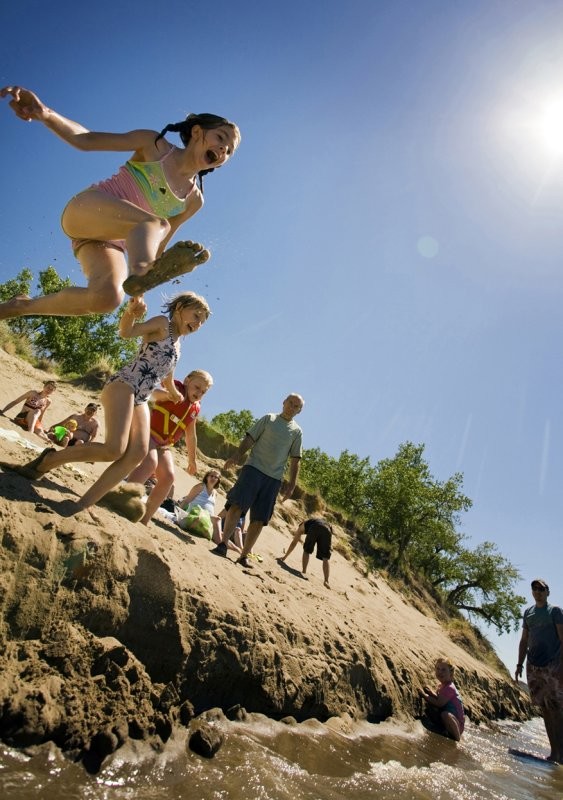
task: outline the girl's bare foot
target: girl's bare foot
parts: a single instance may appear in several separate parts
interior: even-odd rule
[[[0,320],[8,319],[21,316],[25,316],[25,311],[31,299],[28,295],[18,295],[13,298],[5,302],[0,304]]]
[[[39,480],[49,471],[49,467],[43,463],[45,458],[51,453],[55,453],[57,451],[52,447],[48,447],[43,450],[38,457],[19,468],[18,471],[30,480]]]
[[[141,275],[133,274],[128,277],[123,284],[123,289],[128,295],[136,297],[153,288],[192,271],[198,266],[206,262],[210,257],[210,253],[201,244],[189,241],[182,241],[175,244],[154,261],[149,271]]]

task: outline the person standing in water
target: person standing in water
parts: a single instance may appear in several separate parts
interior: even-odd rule
[[[519,645],[518,660],[515,673],[516,681],[521,677],[525,660],[526,668],[527,682],[532,702],[540,708],[551,749],[548,760],[563,764],[563,612],[561,608],[548,603],[549,587],[545,580],[538,578],[530,583],[535,604],[524,611],[522,633]]]
[[[62,229],[71,239],[75,254],[87,279],[87,288],[68,287],[59,292],[35,298],[20,295],[0,305],[0,319],[24,316],[75,316],[112,312],[122,303],[125,293],[135,296],[194,269],[209,258],[209,252],[196,242],[179,242],[166,251],[165,247],[179,228],[203,206],[203,176],[227,163],[241,141],[237,125],[224,118],[211,114],[191,114],[182,122],[167,125],[161,132],[141,129],[123,133],[94,132],[48,108],[33,92],[18,86],[7,86],[0,90],[0,97],[11,97],[10,106],[20,119],[28,121],[37,120],[70,145],[85,151],[133,151],[132,155],[114,176],[90,187],[74,196],[64,209],[61,220]],[[175,147],[163,137],[168,131],[179,133],[183,147]]]

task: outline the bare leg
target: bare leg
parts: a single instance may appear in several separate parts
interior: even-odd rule
[[[156,472],[159,461],[159,453],[157,448],[151,448],[146,456],[141,463],[137,465],[133,471],[127,476],[127,481],[135,483],[139,483],[143,484]]]
[[[330,588],[329,581],[330,567],[330,563],[328,559],[323,559],[322,565],[323,571],[324,581],[324,585],[326,588]]]
[[[243,538],[241,528],[237,526],[234,533],[230,543],[234,544],[235,548],[240,552],[243,546]]]
[[[92,461],[97,462],[105,462],[114,461],[121,458],[128,447],[129,435],[133,418],[133,391],[131,387],[119,380],[106,385],[102,391],[100,398],[104,407],[106,426],[106,437],[104,443],[88,443],[78,448],[74,447],[59,451],[52,451],[43,458],[37,472],[44,473],[67,463]],[[142,459],[141,453],[136,463]],[[129,470],[135,465],[130,464]]]
[[[244,544],[242,551],[242,557],[246,557],[252,550],[261,532],[264,525],[263,521],[251,521],[246,534]],[[233,507],[229,509],[226,522],[229,520],[230,513]],[[237,518],[240,518],[240,512]]]
[[[241,516],[241,507],[234,505],[228,509],[225,519],[223,528],[222,543],[228,546],[228,542],[233,534],[236,527]]]
[[[302,564],[302,575],[306,575],[307,568],[309,561],[309,555],[307,552],[303,551]]]
[[[99,190],[89,189],[75,196],[67,205],[63,213],[61,224],[66,234],[72,238],[103,241],[118,240],[126,240],[127,244],[129,267],[132,274],[142,274],[147,271],[157,255],[160,245],[171,229],[167,221],[125,200],[119,199]]]
[[[208,259],[210,254],[199,243],[179,242],[158,257],[159,250],[170,229],[168,221],[142,209],[127,201],[118,199],[97,190],[87,190],[74,197],[65,208],[62,220],[63,229],[71,237],[105,241],[126,239],[130,277],[123,284],[127,294],[137,296],[173,278],[191,271]]]
[[[234,531],[233,536],[227,543],[227,547],[239,554],[242,552],[242,544],[240,532],[240,528],[237,526]],[[221,528],[220,524],[221,518],[218,516],[211,516],[214,527],[214,541],[218,542],[221,541]],[[237,531],[239,532],[237,538]]]
[[[149,412],[147,404],[143,404],[134,407],[130,429],[129,440],[124,454],[110,465],[77,503],[77,511],[85,509],[94,504],[119,483],[128,473],[134,465],[138,463],[148,448],[149,434]]]
[[[28,430],[30,432],[35,432],[35,427],[38,420],[40,416],[41,409],[38,409],[28,412],[27,418]]]
[[[79,316],[89,314],[111,312],[120,305],[124,296],[121,286],[127,274],[127,266],[125,255],[118,250],[109,248],[97,243],[87,243],[78,250],[78,258],[88,282],[88,287],[67,287],[59,292],[35,298],[18,297],[0,305],[0,320],[22,316],[40,316],[44,315],[65,316]]]
[[[542,712],[547,735],[550,744],[551,750],[550,754],[548,758],[560,764],[563,764],[563,711],[557,708],[549,709],[544,708]]]
[[[156,483],[148,497],[146,505],[146,511],[144,516],[141,521],[143,525],[147,525],[162,502],[167,497],[171,487],[174,482],[175,474],[174,463],[170,451],[166,450],[153,450],[149,455],[155,454],[157,458],[157,463],[154,469],[156,476]],[[137,468],[132,474],[136,474],[139,468]],[[132,478],[130,474],[129,480],[138,480]],[[145,459],[140,466],[148,460]]]
[[[460,741],[461,737],[461,733],[458,721],[456,717],[450,712],[442,712],[440,716],[445,728],[451,737],[456,741]]]

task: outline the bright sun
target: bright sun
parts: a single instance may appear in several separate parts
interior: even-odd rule
[[[563,98],[548,104],[544,107],[538,121],[538,131],[540,139],[549,155],[554,158],[559,158],[563,157]]]

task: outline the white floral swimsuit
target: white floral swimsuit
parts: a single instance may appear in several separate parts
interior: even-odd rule
[[[163,377],[172,372],[178,360],[180,352],[180,345],[178,340],[174,340],[172,333],[172,322],[170,322],[168,336],[163,340],[144,343],[141,347],[137,356],[133,362],[123,367],[113,375],[108,378],[107,384],[117,381],[123,382],[133,387],[134,397],[134,405],[139,405],[146,401],[153,390]]]

